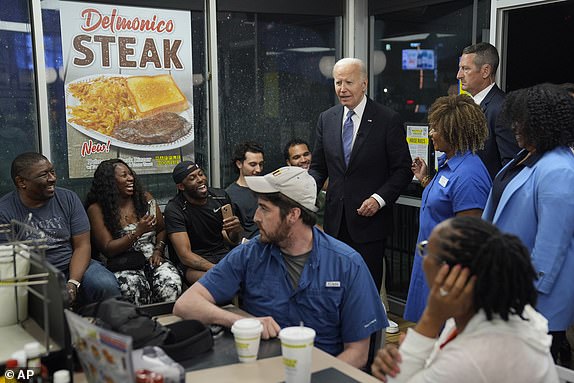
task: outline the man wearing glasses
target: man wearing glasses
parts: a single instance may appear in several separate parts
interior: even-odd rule
[[[86,213],[78,196],[73,192],[66,189],[56,187],[56,172],[50,161],[39,153],[30,152],[21,154],[14,159],[11,166],[11,176],[17,191],[13,191],[0,198],[0,224],[8,224],[12,219],[33,227],[37,231],[20,233],[20,240],[45,240],[47,261],[57,268],[68,278],[67,290],[71,304],[75,303],[86,304],[121,295],[115,276],[97,261],[91,259],[90,226]],[[0,237],[0,244],[12,240],[3,233]]]

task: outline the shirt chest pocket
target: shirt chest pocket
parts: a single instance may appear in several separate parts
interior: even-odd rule
[[[319,321],[325,320],[325,326],[331,326],[339,323],[343,296],[343,290],[339,287],[325,288],[309,288],[305,290],[305,293],[298,297],[297,303],[308,310],[310,310]]]
[[[251,297],[249,298],[254,299],[263,304],[268,303],[275,303],[277,299],[277,292],[281,290],[281,284],[279,280],[271,276],[265,276],[262,278],[255,278],[251,279],[247,278],[246,293]]]

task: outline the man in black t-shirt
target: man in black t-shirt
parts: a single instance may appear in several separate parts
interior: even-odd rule
[[[183,161],[175,167],[172,175],[179,192],[167,205],[164,212],[166,228],[171,245],[183,267],[187,282],[192,284],[224,257],[230,249],[230,243],[226,242],[224,231],[232,243],[237,243],[243,233],[243,229],[240,219],[234,215],[224,220],[221,207],[232,202],[224,190],[207,187],[207,178],[200,167],[191,161]],[[238,207],[234,206],[233,211],[238,212]]]

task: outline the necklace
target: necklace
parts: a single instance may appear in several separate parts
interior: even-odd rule
[[[515,166],[517,166],[521,165],[529,158],[530,158],[533,153],[529,151],[528,152],[524,158],[518,162]]]
[[[129,209],[121,209],[120,212],[120,219],[127,223],[133,223],[131,222],[137,220],[133,211],[125,211]]]

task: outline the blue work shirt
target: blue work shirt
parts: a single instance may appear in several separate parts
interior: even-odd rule
[[[272,316],[281,327],[296,326],[302,322],[316,331],[315,346],[333,355],[337,355],[343,351],[343,344],[368,338],[372,333],[388,326],[387,318],[378,292],[368,269],[361,256],[349,246],[313,227],[313,246],[296,289],[292,287],[280,250],[276,245],[261,243],[258,236],[247,243],[236,247],[221,261],[204,275],[199,281],[211,294],[217,303],[229,301],[237,294],[241,294],[243,310],[257,317]]]
[[[457,153],[447,161],[446,153],[438,159],[439,168],[437,173],[423,191],[419,219],[419,231],[417,243],[428,239],[434,227],[443,221],[454,216],[459,212],[472,209],[484,209],[492,183],[489,173],[479,157],[468,151],[463,154]],[[416,323],[420,318],[426,306],[429,290],[422,267],[422,258],[415,255],[405,310],[403,318]]]

